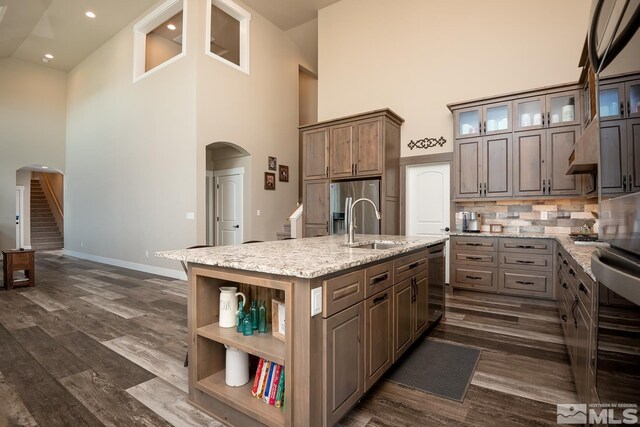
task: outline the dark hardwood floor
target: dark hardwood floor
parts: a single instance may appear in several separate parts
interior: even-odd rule
[[[187,350],[186,287],[184,282],[64,256],[58,252],[41,252],[36,255],[36,287],[0,291],[0,426],[162,426],[167,425],[186,426],[221,425],[216,421],[191,406],[186,401],[187,377],[183,362]],[[574,386],[555,303],[551,302],[464,292],[448,296],[448,319],[431,332],[430,338],[473,346],[484,350],[463,404],[385,381],[380,381],[341,423],[346,426],[527,425],[556,425],[556,403],[576,402]]]

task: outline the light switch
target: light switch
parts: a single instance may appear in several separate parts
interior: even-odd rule
[[[256,214],[256,216],[260,216],[261,214],[261,210],[259,209],[257,209]]]
[[[196,217],[195,216],[194,212],[187,212],[185,216],[186,219],[188,220],[192,220]]]
[[[311,295],[311,316],[314,316],[322,312],[322,287],[312,289]]]

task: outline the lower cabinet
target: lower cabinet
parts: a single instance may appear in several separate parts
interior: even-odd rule
[[[414,340],[417,338],[426,330],[428,321],[428,287],[427,272],[416,275],[413,279],[414,284],[414,300],[412,306],[412,314],[413,336]]]
[[[324,425],[330,426],[336,424],[340,419],[360,398],[364,392],[364,309],[364,301],[357,304],[323,320],[323,333],[326,355],[323,368],[324,410]]]
[[[394,286],[394,326],[393,330],[394,334],[394,361],[399,359],[402,355],[421,334],[427,329],[428,321],[428,273],[424,271]]]
[[[377,294],[365,300],[365,361],[364,365],[365,373],[365,392],[382,376],[393,363],[394,352],[393,351],[393,317],[394,295],[393,289],[388,289]]]

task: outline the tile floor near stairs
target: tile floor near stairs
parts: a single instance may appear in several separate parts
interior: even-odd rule
[[[182,365],[187,348],[186,287],[184,282],[63,256],[58,252],[36,253],[37,287],[0,291],[0,425],[53,426],[107,425],[112,426],[208,426],[220,424],[187,403],[187,370]],[[533,425],[556,425],[556,403],[576,402],[576,396],[555,303],[457,291],[448,297],[448,319],[431,333],[432,338],[484,349],[464,403],[448,400],[381,380],[341,423],[348,426]]]

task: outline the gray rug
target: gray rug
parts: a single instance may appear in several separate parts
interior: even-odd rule
[[[387,374],[386,380],[420,390],[449,399],[461,402],[463,401],[481,355],[481,350],[460,345],[425,339],[407,354],[394,369]]]

